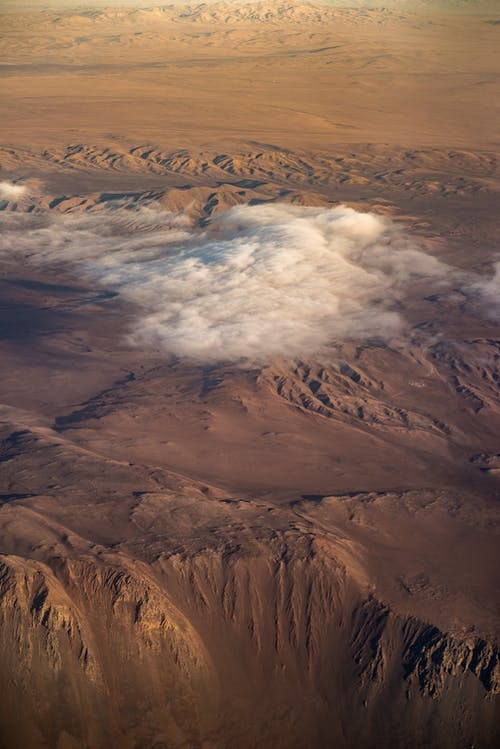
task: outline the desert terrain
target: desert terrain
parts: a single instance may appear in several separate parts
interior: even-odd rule
[[[493,749],[500,740],[500,623],[499,556],[500,443],[499,68],[500,16],[489,3],[393,3],[384,8],[272,2],[68,7],[71,3],[5,3],[0,16],[0,306],[0,749]]]

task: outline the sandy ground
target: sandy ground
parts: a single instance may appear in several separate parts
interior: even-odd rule
[[[98,282],[71,259],[47,260],[22,248],[30,229],[87,216],[104,223],[117,210],[160,209],[188,219],[191,232],[202,232],[234,205],[288,204],[329,209],[341,203],[392,221],[455,274],[491,280],[498,255],[498,24],[493,16],[421,15],[399,10],[280,9],[262,4],[243,14],[220,4],[213,9],[70,12],[2,16],[1,56],[0,205],[6,239],[2,247],[0,349],[1,372],[0,621],[8,647],[0,658],[9,683],[0,716],[2,749],[50,747],[297,747],[392,747],[495,746],[498,738],[498,557],[500,442],[498,317],[451,281],[441,293],[412,283],[398,303],[406,318],[405,332],[394,338],[337,338],[322,352],[275,357],[264,362],[196,361],[128,337],[141,310],[111,283]]]
[[[172,20],[171,14],[159,11],[97,12],[93,15],[4,16],[2,23],[2,94],[10,103],[2,118],[0,137],[4,144],[43,147],[70,143],[136,145],[149,143],[175,150],[189,146],[222,145],[224,149],[253,140],[289,148],[332,148],[335,144],[374,143],[409,147],[422,146],[489,148],[498,145],[498,55],[498,26],[488,23],[491,17],[421,17],[393,10],[359,12],[333,9],[318,23],[307,14],[293,19],[235,22],[229,13],[220,13],[215,22],[205,16]]]

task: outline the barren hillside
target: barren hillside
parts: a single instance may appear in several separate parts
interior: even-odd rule
[[[500,633],[498,554],[500,472],[498,191],[498,25],[494,15],[458,15],[393,3],[384,9],[289,3],[218,3],[175,6],[42,10],[1,16],[0,273],[0,642],[3,699],[0,704],[0,749],[421,749],[494,748],[499,743]]]

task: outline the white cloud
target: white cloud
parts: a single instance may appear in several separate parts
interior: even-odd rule
[[[139,310],[136,325],[130,334],[137,345],[157,346],[167,352],[204,361],[241,360],[265,361],[276,355],[292,356],[319,352],[337,338],[389,338],[400,333],[405,324],[402,309],[410,289],[421,285],[422,296],[450,281],[451,269],[415,245],[395,223],[370,213],[361,213],[344,206],[328,209],[275,204],[233,207],[203,230],[193,228],[184,217],[153,208],[107,211],[76,216],[57,216],[47,224],[18,233],[15,242],[7,236],[2,240],[4,253],[15,246],[25,261],[35,263],[78,264],[80,271],[106,287],[116,289]]]
[[[468,284],[466,291],[472,292],[476,296],[480,297],[486,316],[492,319],[500,319],[500,261],[493,264],[493,275],[489,277],[483,276]]]
[[[137,327],[136,336],[179,354],[206,360],[250,358],[259,360],[278,355],[296,355],[316,352],[336,338],[377,336],[389,337],[400,332],[403,321],[395,306],[412,277],[444,275],[444,270],[438,261],[410,246],[393,225],[371,214],[361,214],[345,207],[328,210],[274,204],[253,207],[243,206],[234,208],[221,217],[199,241],[174,257],[164,258],[141,270],[141,284],[134,288],[135,269],[120,268],[120,279],[133,299],[144,306],[146,315]]]
[[[18,184],[13,183],[8,181],[0,181],[0,199],[16,200],[22,197],[26,194],[27,190],[26,186]]]

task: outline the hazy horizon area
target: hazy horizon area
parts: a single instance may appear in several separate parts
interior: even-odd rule
[[[343,8],[401,8],[402,10],[424,12],[443,11],[455,13],[493,13],[498,10],[497,0],[312,0],[312,4]],[[167,0],[163,2],[159,0],[0,0],[0,11],[14,12],[26,10],[33,11],[39,10],[120,7],[132,7],[143,8],[182,5],[194,7],[202,5],[203,3],[187,0]],[[222,0],[230,5],[251,4],[253,0]],[[268,5],[294,5],[278,0],[267,0]],[[221,0],[206,0],[205,5],[221,4]],[[305,0],[306,5],[311,0]],[[261,0],[264,5],[266,0]]]

